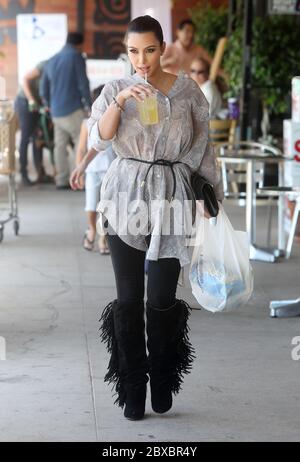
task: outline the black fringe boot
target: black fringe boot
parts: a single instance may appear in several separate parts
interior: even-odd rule
[[[148,379],[148,362],[146,352],[144,314],[144,304],[120,304],[116,299],[105,307],[100,319],[100,335],[101,341],[105,343],[110,356],[107,374],[105,376],[104,381],[112,384],[117,396],[114,403],[123,408],[125,404],[124,416],[131,420],[139,420],[143,418],[145,410],[146,390]]]
[[[190,308],[188,304],[182,300],[176,300],[175,304],[164,310],[158,309],[152,306],[147,301],[147,344],[149,355],[150,381],[152,409],[157,413],[161,414],[167,412],[172,406],[172,393],[175,395],[179,393],[183,380],[184,374],[188,374],[192,368],[192,362],[195,357],[193,348],[188,337],[189,328],[187,323],[190,313]]]

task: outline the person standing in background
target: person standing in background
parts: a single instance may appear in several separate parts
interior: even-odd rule
[[[179,71],[183,71],[188,74],[190,73],[190,67],[193,60],[197,57],[202,57],[211,64],[212,59],[206,50],[202,47],[194,43],[195,35],[195,24],[190,19],[186,19],[181,21],[177,29],[177,40],[173,43],[167,46],[161,60],[161,65],[164,71],[177,75]]]
[[[42,103],[39,91],[39,85],[46,61],[43,61],[38,64],[24,76],[23,83],[18,92],[15,102],[15,109],[18,115],[19,123],[21,131],[21,139],[19,148],[20,160],[20,167],[22,182],[23,186],[30,186],[36,184],[29,179],[27,170],[28,158],[28,147],[30,140],[32,140],[33,146],[33,157],[34,163],[38,176],[37,182],[46,182],[51,181],[51,177],[45,174],[45,171],[42,164],[42,148],[37,145],[35,137],[39,120],[39,110]]]
[[[56,171],[56,185],[57,189],[69,189],[69,173],[68,154],[67,147],[71,138],[76,150],[79,139],[80,129],[86,112],[90,110],[91,104],[91,100],[88,77],[87,78],[85,61],[81,52],[81,47],[83,43],[83,34],[76,32],[71,32],[68,35],[66,44],[60,52],[55,55],[48,61],[44,71],[41,83],[41,96],[46,106],[50,107],[54,125],[54,156]]]
[[[209,104],[209,115],[210,119],[216,118],[218,114],[222,108],[222,99],[221,94],[218,89],[215,83],[209,80],[209,73],[210,67],[209,63],[205,60],[201,58],[195,58],[191,64],[190,72],[190,76],[199,86]]]

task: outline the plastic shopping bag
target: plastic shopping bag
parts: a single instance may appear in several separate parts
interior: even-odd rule
[[[202,213],[202,217],[199,221],[196,234],[196,243],[193,253],[189,276],[193,294],[200,305],[207,310],[214,312],[230,310],[248,302],[253,290],[253,274],[249,259],[249,244],[248,233],[234,230],[226,214],[222,205],[220,205],[220,210],[217,218],[210,220],[204,217],[202,205],[197,213]]]

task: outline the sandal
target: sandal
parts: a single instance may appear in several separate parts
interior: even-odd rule
[[[88,251],[92,251],[94,247],[94,244],[95,240],[91,241],[87,236],[88,230],[87,230],[84,235],[83,242],[83,248]]]
[[[108,249],[105,237],[104,239],[100,237],[99,240],[98,244],[99,246],[99,250],[101,255],[106,255],[110,254],[109,247]]]

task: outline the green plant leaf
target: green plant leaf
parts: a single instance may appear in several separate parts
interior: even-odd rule
[[[257,91],[263,103],[267,105],[271,114],[283,114],[287,109],[287,103],[290,90],[292,77],[300,74],[300,29],[297,17],[284,15],[273,15],[262,18],[256,17],[253,22],[252,57],[252,84]],[[195,22],[197,30],[196,41],[203,46],[213,55],[219,38],[227,34],[228,11],[226,7],[213,8],[210,2],[202,2],[190,10],[191,18]],[[223,67],[228,77],[229,89],[225,96],[234,96],[239,97],[242,86],[243,29],[243,2],[238,0],[238,12],[236,18],[236,28],[229,38],[223,60]]]

